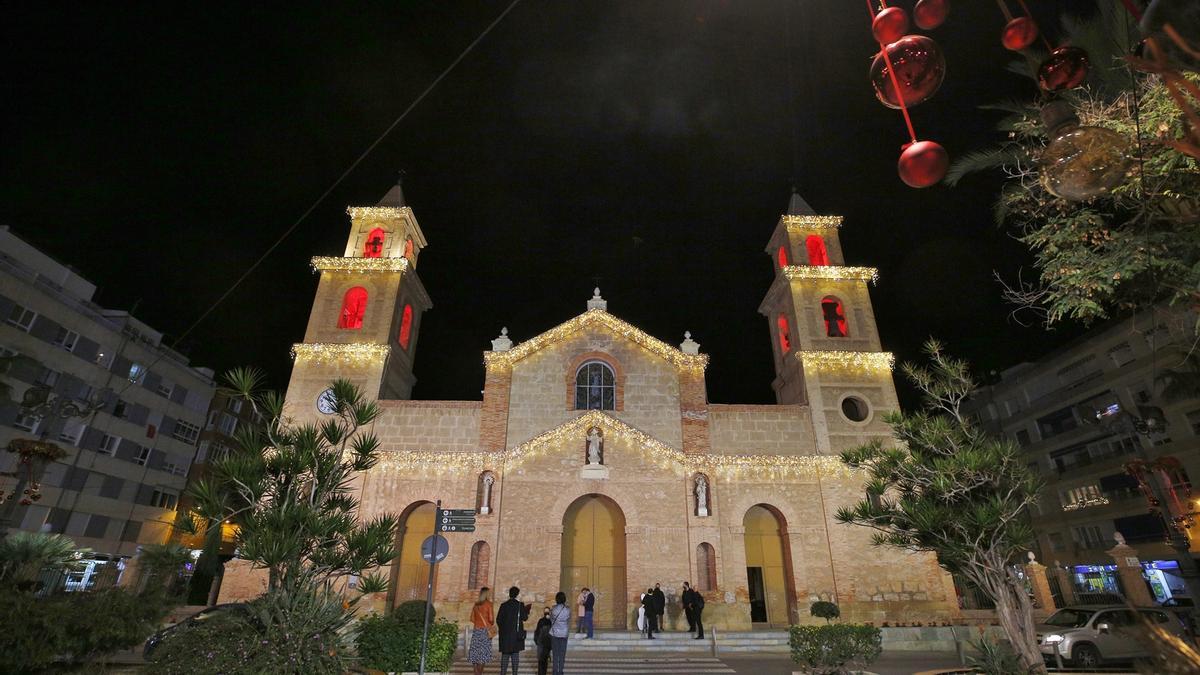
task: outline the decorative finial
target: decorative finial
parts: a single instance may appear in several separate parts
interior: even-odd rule
[[[588,310],[596,309],[603,310],[607,310],[607,303],[601,295],[599,287],[595,287],[593,293],[593,297],[587,301],[587,306]]]
[[[510,350],[512,348],[513,344],[512,340],[506,336],[508,335],[507,327],[503,327],[498,338],[491,341],[493,352],[501,352]]]
[[[689,354],[698,354],[699,352],[700,344],[692,340],[690,331],[685,331],[685,340],[679,345],[682,352]]]
[[[1119,546],[1126,544],[1126,540],[1123,534],[1119,532],[1114,532],[1113,537],[1115,543]]]
[[[1035,553],[1032,551],[1027,552],[1028,563],[1033,564],[1037,562]]]

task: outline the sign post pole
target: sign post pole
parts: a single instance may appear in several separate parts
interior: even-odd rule
[[[438,532],[438,524],[441,519],[441,502],[439,498],[436,503],[435,509],[434,530],[432,536],[434,540],[433,553],[430,557],[426,602],[419,669],[419,675],[424,675],[425,670],[430,619],[430,612],[432,605],[432,596],[435,567],[437,561],[436,548]]]

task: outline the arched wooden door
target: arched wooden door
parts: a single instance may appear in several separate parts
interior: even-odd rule
[[[791,587],[793,589],[791,566],[787,548],[786,529],[781,518],[770,509],[762,505],[750,507],[744,517],[747,578],[752,623],[785,626],[790,624]]]
[[[435,511],[434,504],[426,502],[410,509],[402,518],[398,532],[399,554],[393,563],[391,591],[393,599],[393,606],[409,600],[422,600],[426,598],[429,569],[429,564],[421,557],[421,546],[424,539],[433,534]]]
[[[626,577],[625,519],[622,511],[611,499],[598,495],[587,495],[575,501],[564,513],[561,561],[561,588],[568,594],[568,602],[574,610],[574,601],[583,587],[589,588],[596,597],[593,619],[597,628],[623,629],[627,626],[626,607]]]

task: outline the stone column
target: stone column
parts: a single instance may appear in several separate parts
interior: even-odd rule
[[[1105,552],[1114,560],[1124,589],[1126,600],[1134,606],[1151,606],[1155,604],[1143,576],[1143,569],[1136,550],[1126,544],[1123,536],[1119,533],[1114,533],[1117,545]]]
[[[1053,571],[1058,581],[1060,590],[1064,604],[1068,606],[1076,603],[1074,582],[1067,570],[1059,561],[1055,560]]]
[[[1034,599],[1038,607],[1047,614],[1053,613],[1057,609],[1047,578],[1047,568],[1035,560],[1034,554],[1029,552],[1029,561],[1024,567],[1025,573],[1030,582]]]

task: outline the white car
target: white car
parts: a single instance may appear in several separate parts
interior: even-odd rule
[[[1142,619],[1186,640],[1186,632],[1180,617],[1170,610],[1159,608],[1131,608],[1120,605],[1105,606],[1074,606],[1059,610],[1037,626],[1037,641],[1044,659],[1053,665],[1060,657],[1064,664],[1084,668],[1095,668],[1106,662],[1126,662],[1151,656],[1135,632],[1142,627]]]

